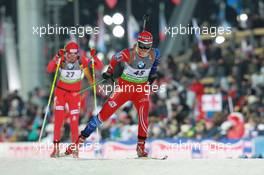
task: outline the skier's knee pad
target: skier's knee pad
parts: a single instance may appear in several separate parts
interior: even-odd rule
[[[91,117],[86,126],[84,130],[81,131],[81,135],[87,138],[88,136],[89,138],[90,134],[96,130],[96,128],[102,125],[102,123],[99,119],[97,114],[96,116]]]

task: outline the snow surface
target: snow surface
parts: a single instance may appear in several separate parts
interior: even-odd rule
[[[0,158],[0,174],[3,175],[65,175],[112,175],[143,175],[147,174],[152,175],[167,175],[171,174],[178,175],[221,175],[263,175],[264,171],[264,163],[263,159],[196,159],[152,160],[128,159],[120,159],[116,160],[106,159],[83,159],[85,158],[75,159],[66,157],[57,159],[45,158]]]

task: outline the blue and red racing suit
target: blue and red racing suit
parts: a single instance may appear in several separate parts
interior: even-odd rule
[[[123,72],[118,80],[118,85],[120,88],[120,90],[114,91],[107,101],[104,104],[101,110],[98,115],[98,119],[102,122],[107,120],[118,108],[128,101],[132,101],[137,110],[138,116],[138,139],[146,139],[148,135],[148,124],[149,102],[149,91],[148,79],[152,74],[156,74],[158,65],[160,61],[160,54],[158,49],[154,48],[150,50],[149,56],[145,57],[140,57],[134,49],[126,49],[114,55],[111,60],[107,72],[112,75],[118,62],[122,62],[124,66]],[[85,131],[81,132],[84,133]]]

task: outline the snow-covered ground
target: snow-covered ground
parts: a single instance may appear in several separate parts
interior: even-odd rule
[[[264,171],[264,163],[263,159],[197,159],[155,160],[122,159],[115,160],[105,159],[101,160],[64,158],[55,159],[45,158],[0,158],[0,175],[66,175],[70,174],[75,175],[146,175],[144,174],[153,175],[167,175],[171,174],[176,175],[238,175],[263,175]]]

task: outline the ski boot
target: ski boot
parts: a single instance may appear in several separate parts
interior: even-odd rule
[[[138,141],[136,150],[137,152],[138,157],[141,158],[148,157],[148,154],[145,150],[145,141]]]
[[[54,141],[54,147],[52,153],[50,155],[51,158],[55,158],[59,157],[60,153],[59,148],[59,141]]]
[[[86,138],[82,136],[79,136],[79,137],[75,143],[71,144],[66,148],[65,155],[70,155],[72,154],[74,158],[78,158],[79,154],[79,150],[80,144],[83,144]]]

